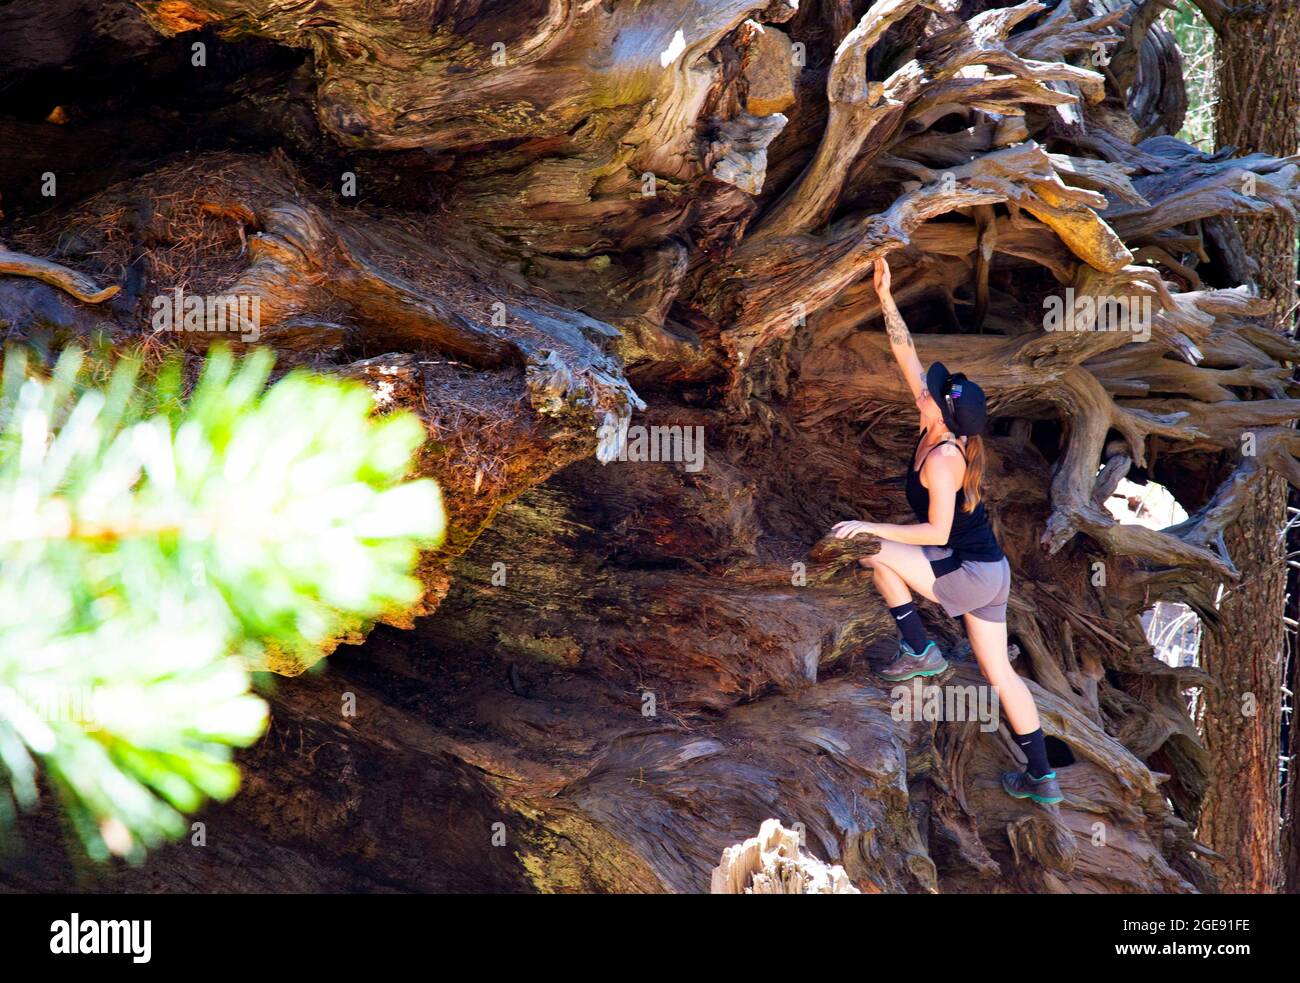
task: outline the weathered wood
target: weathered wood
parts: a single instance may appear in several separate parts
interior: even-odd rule
[[[116,284],[101,287],[88,276],[47,260],[8,250],[0,244],[0,276],[29,277],[59,288],[83,303],[99,304],[116,295],[121,288]]]
[[[861,893],[851,882],[841,866],[827,865],[802,853],[798,832],[786,829],[776,820],[766,820],[760,828],[757,836],[724,850],[719,866],[713,869],[710,894],[854,894]]]
[[[1223,530],[1223,548],[1239,556],[1244,583],[1224,593],[1216,625],[1202,643],[1203,663],[1214,684],[1206,690],[1199,717],[1212,764],[1197,828],[1198,837],[1219,856],[1214,865],[1224,891],[1266,893],[1283,890],[1286,878],[1277,816],[1283,811],[1278,761],[1287,752],[1281,740],[1287,695],[1287,645],[1282,619],[1287,583],[1287,547],[1281,531],[1286,520],[1287,482],[1300,476],[1291,456],[1298,436],[1290,419],[1260,432],[1263,446],[1241,448],[1242,466],[1254,463],[1250,451],[1258,450],[1270,470],[1256,469],[1243,484],[1240,509]],[[1300,116],[1300,12],[1293,4],[1266,2],[1216,15],[1215,57],[1220,97],[1214,118],[1217,144],[1282,156],[1294,152]],[[1297,258],[1295,209],[1253,209],[1237,219],[1246,252],[1258,261],[1260,292],[1270,303],[1273,333],[1290,341],[1295,329]],[[1289,837],[1296,838],[1295,783],[1292,779]]]

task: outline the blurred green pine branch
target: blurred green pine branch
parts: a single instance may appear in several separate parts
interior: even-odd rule
[[[446,523],[438,487],[430,480],[404,481],[425,431],[413,414],[373,417],[371,395],[363,385],[295,371],[267,388],[273,357],[263,350],[238,362],[224,349],[212,352],[188,398],[180,361],[167,361],[151,378],[142,378],[139,358],[114,359],[110,368],[74,349],[63,352],[47,377],[36,371],[25,349],[7,351],[0,386],[0,832],[36,801],[43,774],[91,858],[140,857],[151,847],[186,832],[186,816],[206,800],[233,796],[240,780],[231,749],[255,742],[267,723],[267,706],[250,691],[250,670],[269,645],[283,656],[306,655],[346,626],[416,602],[422,587],[411,574],[419,549],[440,544]]]

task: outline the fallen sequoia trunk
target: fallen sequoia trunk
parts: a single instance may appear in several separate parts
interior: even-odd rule
[[[61,341],[98,331],[203,349],[212,331],[163,336],[150,329],[153,299],[173,292],[258,298],[257,338],[292,363],[363,378],[386,405],[414,408],[431,431],[420,469],[442,482],[452,522],[446,549],[424,559],[425,603],[339,648],[313,672],[274,659],[273,728],[244,758],[245,789],[202,817],[207,844],[164,847],[139,869],[81,870],[68,861],[48,812],[25,822],[25,850],[0,868],[0,884],[25,889],[706,891],[722,853],[776,818],[862,891],[1173,892],[1214,889],[1214,873],[1191,831],[1209,768],[1184,696],[1205,675],[1155,659],[1139,618],[1159,598],[1186,602],[1214,629],[1214,592],[1238,573],[1221,535],[1266,467],[1300,484],[1290,363],[1300,346],[1271,332],[1233,216],[1295,207],[1296,160],[1203,153],[1174,139],[1185,103],[1173,40],[1125,3],[878,0],[872,5],[665,1],[637,4],[525,4],[502,12],[468,4],[331,3],[329,16],[266,0],[141,1],[137,57],[176,86],[196,84],[170,45],[202,37],[213,63],[208,101],[174,110],[197,136],[163,161],[108,153],[97,189],[51,208],[31,195],[40,155],[0,157],[17,211],[2,233],[0,312],[12,336]],[[889,688],[873,671],[894,647],[892,623],[864,571],[812,548],[836,520],[907,516],[898,478],[911,445],[910,402],[890,359],[868,271],[885,253],[920,354],[979,378],[992,399],[989,506],[1015,574],[1009,628],[1068,798],[1050,810],[1007,799],[997,775],[1017,761],[1005,727],[933,718],[931,691]],[[1117,523],[1103,505],[1122,476],[1166,483],[1190,512],[1186,523],[1160,531]],[[958,655],[949,690],[978,702],[981,679],[954,623],[926,605],[927,624]],[[144,114],[149,91],[125,101],[83,96],[82,117]],[[1150,314],[1146,332],[1103,330],[1110,303]],[[1073,330],[1045,331],[1044,300],[1069,292]],[[40,48],[14,74],[20,94],[41,92]],[[83,24],[88,52],[109,44],[101,28]],[[667,431],[670,463],[642,456]],[[13,37],[39,28],[6,8]],[[234,123],[235,149],[206,141]],[[361,201],[339,194],[351,174]]]

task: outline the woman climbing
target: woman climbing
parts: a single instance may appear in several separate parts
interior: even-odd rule
[[[891,348],[920,411],[920,437],[906,475],[906,498],[919,522],[904,524],[851,521],[838,523],[831,532],[841,539],[869,533],[883,540],[878,553],[858,561],[873,572],[873,578],[901,633],[899,656],[880,673],[891,682],[939,674],[949,667],[936,642],[929,638],[912,601],[912,590],[941,605],[951,617],[963,616],[967,634],[983,674],[993,687],[1029,764],[1023,772],[1004,773],[1001,784],[1011,796],[1051,804],[1064,799],[1048,761],[1036,706],[1024,681],[1013,671],[1008,656],[1006,616],[1011,570],[990,525],[979,487],[985,464],[982,435],[987,420],[983,390],[960,373],[950,374],[942,363],[934,363],[924,374],[907,327],[891,295],[889,265],[881,257],[874,264],[875,287],[883,309]]]

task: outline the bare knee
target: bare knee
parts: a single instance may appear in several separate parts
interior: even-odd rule
[[[1014,672],[1008,672],[993,670],[985,673],[988,682],[1000,696],[1005,696],[1008,691],[1013,689],[1019,678]]]
[[[1009,695],[1014,696],[1022,694],[1028,695],[1029,691],[1022,678],[1011,667],[1009,663],[1004,660],[1002,665],[994,664],[986,665],[985,674],[990,684],[1004,700]]]
[[[878,585],[897,585],[906,586],[906,582],[896,571],[884,564],[877,561],[870,565],[874,582]]]

